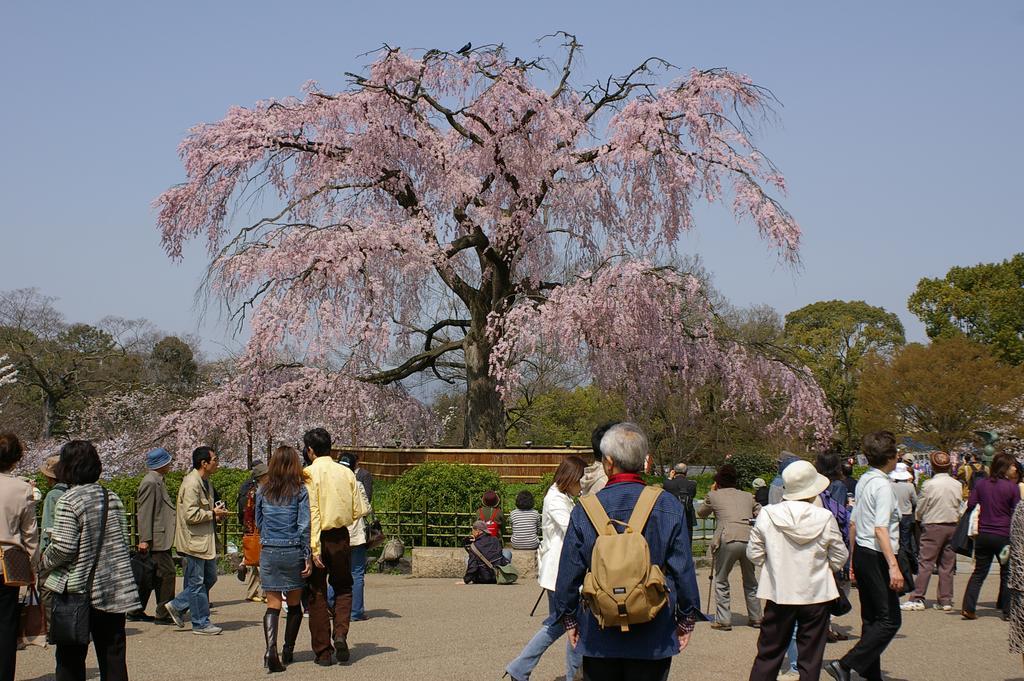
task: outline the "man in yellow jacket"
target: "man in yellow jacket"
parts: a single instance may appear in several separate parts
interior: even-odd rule
[[[306,468],[311,518],[311,548],[313,571],[309,579],[309,624],[312,646],[318,666],[331,666],[336,658],[339,663],[347,662],[350,657],[347,641],[352,603],[351,553],[348,526],[367,514],[368,510],[359,491],[356,477],[350,469],[337,463],[332,454],[330,435],[324,428],[316,428],[305,432],[304,445],[312,463]],[[335,604],[332,628],[327,603],[327,585],[329,581],[335,593]]]

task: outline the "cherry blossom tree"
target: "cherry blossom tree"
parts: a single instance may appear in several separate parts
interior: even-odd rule
[[[220,383],[185,407],[166,416],[157,429],[163,437],[169,437],[180,459],[184,461],[199,443],[217,444],[226,463],[251,465],[256,455],[264,447],[268,450],[283,442],[294,444],[306,429],[318,425],[327,427],[336,442],[368,445],[419,444],[437,439],[439,424],[421,403],[405,395],[398,385],[382,387],[355,380],[345,375],[308,367],[288,367],[262,371],[245,371]]]
[[[576,82],[581,45],[563,32],[561,61],[514,59],[501,45],[451,53],[435,50],[415,53],[385,46],[342,92],[328,92],[309,82],[302,98],[283,98],[231,109],[220,122],[195,126],[179,148],[188,179],[156,200],[163,245],[171,258],[181,258],[186,240],[204,236],[211,254],[210,287],[252,325],[247,359],[258,368],[287,346],[313,365],[340,352],[340,374],[357,383],[390,386],[422,372],[466,386],[466,444],[503,445],[506,387],[518,378],[516,363],[541,340],[566,357],[584,356],[600,385],[625,385],[636,406],[673,383],[665,377],[689,378],[725,374],[729,409],[759,409],[780,392],[792,400],[777,427],[828,436],[830,428],[820,391],[806,372],[773,362],[713,334],[694,279],[658,266],[693,226],[692,208],[697,201],[721,202],[752,224],[784,261],[796,262],[802,230],[775,197],[786,189],[782,176],[753,143],[752,127],[772,113],[773,96],[746,77],[723,69],[693,70],[659,84],[675,67],[654,57],[623,74],[590,85]],[[273,207],[254,220],[255,205]]]

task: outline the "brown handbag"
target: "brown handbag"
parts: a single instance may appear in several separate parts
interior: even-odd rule
[[[260,536],[257,532],[256,534],[243,535],[242,539],[243,557],[243,564],[247,566],[258,566],[261,552]]]
[[[2,571],[4,583],[9,586],[27,586],[34,583],[34,576],[29,555],[26,551],[19,546],[5,546],[0,552],[0,563],[2,563]]]
[[[25,599],[22,605],[19,620],[18,643],[24,646],[33,645],[41,647],[45,647],[47,643],[47,629],[44,608],[34,583],[29,588]]]

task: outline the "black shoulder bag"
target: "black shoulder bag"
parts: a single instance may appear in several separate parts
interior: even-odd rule
[[[66,591],[54,595],[51,620],[50,637],[53,643],[59,645],[88,645],[90,640],[90,619],[93,581],[104,543],[108,512],[108,491],[104,488],[101,506],[101,519],[99,539],[96,548],[96,553],[90,570],[85,593],[70,593]]]

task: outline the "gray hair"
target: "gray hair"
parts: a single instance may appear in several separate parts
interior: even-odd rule
[[[643,471],[649,448],[647,437],[636,423],[622,422],[611,427],[604,435],[601,440],[600,448],[603,455],[610,458],[617,467],[625,472],[635,473]]]
[[[688,467],[686,463],[681,462],[674,465],[674,469],[677,474],[685,476],[688,471]]]

